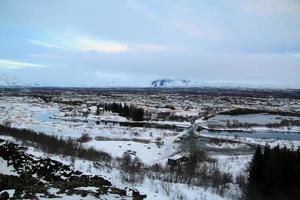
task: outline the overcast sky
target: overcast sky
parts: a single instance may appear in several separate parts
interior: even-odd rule
[[[143,0],[53,0],[49,1],[29,0],[0,0],[0,73],[7,73],[17,76],[27,83],[36,83],[47,86],[104,86],[108,85],[137,86],[147,86],[153,79],[162,78],[188,79],[205,83],[219,82],[223,83],[250,84],[264,86],[274,86],[300,88],[300,0],[294,0],[179,0]]]

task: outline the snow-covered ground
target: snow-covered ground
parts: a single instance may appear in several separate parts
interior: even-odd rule
[[[224,172],[228,173],[232,175],[234,179],[241,174],[244,174],[247,169],[248,165],[252,158],[252,155],[213,155],[212,158],[215,158],[217,161],[218,166],[221,171]]]
[[[93,147],[99,150],[104,151],[109,153],[114,157],[121,157],[124,153],[129,151],[132,152],[146,164],[150,165],[162,161],[160,160],[164,160],[172,155],[178,151],[175,147],[173,143],[166,143],[160,147],[159,147],[154,143],[144,144],[144,143],[129,141],[100,141],[92,140],[94,141],[87,142],[85,145],[89,147]]]
[[[62,115],[57,104],[47,105],[32,99],[24,98],[11,98],[10,101],[5,101],[5,99],[1,99],[0,103],[1,107],[0,118],[0,123],[10,122],[12,127],[29,129],[35,131],[57,136],[78,138],[85,133],[92,137],[92,141],[85,144],[85,146],[94,148],[105,151],[111,154],[115,157],[122,156],[125,152],[129,150],[136,153],[139,158],[144,162],[148,164],[152,164],[166,158],[171,155],[177,152],[176,146],[173,142],[179,133],[175,131],[151,128],[133,127],[127,127],[111,124],[100,124],[98,125],[93,122],[83,122],[82,117],[72,118],[74,121],[69,120],[53,119],[50,117]],[[126,118],[117,116],[111,113],[110,115],[107,114],[101,118],[118,121],[126,121]],[[129,141],[127,141],[133,139],[139,139],[148,141],[148,143]],[[98,136],[112,140],[110,141],[102,141],[96,140]],[[176,122],[158,122],[164,124],[176,125]],[[92,121],[96,116],[90,116],[86,120]],[[156,139],[160,139],[161,145],[156,144]],[[177,124],[181,125],[188,126],[188,123],[179,123]],[[124,141],[114,141],[114,139],[119,140],[126,140]],[[82,121],[76,121],[76,119],[80,119]]]
[[[242,143],[235,143],[223,142],[218,144],[212,143],[208,143],[207,146],[212,148],[223,149],[233,149],[242,148],[246,145]]]
[[[255,145],[259,145],[263,146],[267,144],[271,147],[277,147],[275,146],[286,147],[292,149],[298,149],[296,148],[300,147],[300,141],[288,140],[267,139],[259,138],[244,137],[226,136],[221,136],[206,134],[201,133],[201,136],[208,138],[214,138],[228,140],[235,142],[239,142],[241,143]]]
[[[195,200],[202,199],[212,200],[219,199],[228,199],[216,194],[215,190],[211,188],[205,188],[194,186],[190,186],[186,184],[174,183],[165,182],[160,180],[154,180],[147,178],[141,183],[129,184],[121,180],[120,170],[99,165],[95,164],[94,162],[80,159],[76,159],[73,163],[71,157],[48,154],[41,151],[30,146],[26,152],[26,153],[32,155],[36,159],[48,157],[52,159],[60,162],[66,165],[70,165],[72,169],[80,171],[87,175],[99,175],[104,177],[112,182],[114,186],[120,188],[124,188],[129,186],[135,188],[142,193],[147,195],[147,199],[160,199],[164,200],[173,199]],[[221,160],[220,161],[220,168],[225,171],[231,169],[231,165],[241,168],[240,164],[235,164],[241,161],[230,156]],[[97,199],[90,195],[83,197],[76,195],[57,194],[58,190],[59,189],[51,188],[48,191],[49,193],[57,195],[61,198],[66,199],[74,199],[78,198],[83,199]],[[93,191],[98,189],[95,187],[82,187],[78,188],[75,188],[75,190]],[[101,196],[101,199],[120,199],[119,196],[115,196],[113,194]],[[227,166],[228,162],[221,162],[224,160],[231,161],[230,166]],[[41,199],[45,199],[41,196],[37,195]],[[121,199],[132,199],[125,197]]]
[[[0,124],[9,125],[16,128],[24,128],[51,135],[76,138],[80,138],[84,134],[88,134],[92,140],[82,144],[86,147],[91,147],[111,154],[113,158],[120,157],[126,152],[136,156],[147,166],[157,163],[166,165],[168,158],[177,159],[186,154],[179,149],[178,138],[186,134],[186,130],[182,131],[177,130],[152,128],[123,126],[117,123],[126,122],[133,122],[126,118],[110,112],[104,112],[100,115],[95,115],[95,106],[87,107],[87,105],[76,106],[50,102],[45,102],[40,99],[26,96],[22,97],[2,96],[0,100]],[[214,113],[226,110],[230,107],[239,107],[240,105],[232,105],[221,97],[213,97],[206,96],[202,99],[194,96],[187,97],[178,95],[170,95],[165,98],[158,95],[150,95],[146,99],[142,96],[118,96],[120,101],[132,102],[150,112],[155,118],[145,122],[160,125],[169,125],[187,129],[193,124],[188,121],[157,120],[159,113],[169,113],[173,116],[182,117],[186,119],[193,118],[197,124],[209,129],[209,122],[223,125],[227,123],[225,117],[203,120],[201,116],[208,110]],[[240,191],[235,184],[230,185],[228,191],[222,196],[218,195],[215,189],[194,186],[178,183],[170,183],[159,180],[154,180],[146,177],[142,183],[135,183],[132,187],[147,195],[147,199],[189,199],[193,200],[200,199],[235,199],[240,195]],[[128,186],[121,178],[121,171],[117,168],[107,167],[88,160],[74,159],[64,156],[47,154],[29,146],[27,153],[39,157],[49,157],[64,164],[69,165],[85,174],[102,176],[108,179],[118,188],[124,188]],[[254,138],[246,135],[242,137],[227,135],[208,134],[204,131],[195,132],[203,137],[214,139],[225,139],[220,143],[208,142],[207,147],[223,150],[244,148],[247,144],[256,145],[285,146],[295,149],[300,146],[300,140],[282,139]],[[217,168],[222,172],[231,174],[234,180],[240,175],[245,173],[253,155],[221,155],[217,153],[211,157],[216,160]],[[245,99],[236,100],[241,104],[247,104],[258,107],[277,108],[289,110],[300,110],[297,102],[285,102],[288,100],[269,100],[269,104],[265,104],[259,99]],[[241,131],[269,131],[285,132],[300,133],[299,127],[282,127],[275,129],[260,126],[249,129],[237,129]],[[275,116],[270,119],[262,118],[255,116],[246,116],[240,120],[246,122],[278,122],[279,118]],[[11,166],[7,166],[7,162],[0,158],[0,174],[19,176]],[[69,196],[59,195],[64,199],[93,199],[94,197],[90,195],[83,197],[76,195]],[[61,95],[60,99],[65,100],[71,99],[76,100],[89,99],[84,96],[73,97]],[[111,102],[116,99],[108,96],[101,96],[103,102]],[[0,135],[0,139],[8,140],[14,142],[13,138]],[[117,199],[112,195],[101,197],[105,199]],[[48,193],[57,194],[57,190],[53,187]],[[93,190],[97,188],[76,188],[80,190]],[[168,108],[163,105],[173,105],[175,109]],[[85,116],[81,114],[87,111],[91,112]],[[227,131],[227,127],[220,127]],[[231,121],[237,119],[233,117]],[[101,97],[92,97],[96,99]]]
[[[17,172],[15,171],[13,167],[8,165],[7,161],[0,157],[0,174],[8,175],[19,176]]]

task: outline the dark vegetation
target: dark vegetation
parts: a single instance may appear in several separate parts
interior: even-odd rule
[[[286,148],[279,148],[278,146],[273,149],[266,145],[264,148],[258,147],[255,152],[249,168],[249,175],[247,188],[245,192],[246,199],[253,200],[253,199],[260,200],[286,200],[290,199],[293,200],[299,199],[300,195],[300,148],[296,151],[290,150]]]
[[[164,108],[167,108],[172,110],[176,110],[176,108],[172,105],[165,105]]]
[[[149,144],[151,141],[147,139],[137,138],[113,138],[100,136],[96,136],[95,139],[95,140],[102,141],[130,141],[142,143]]]
[[[84,148],[81,143],[72,138],[65,140],[56,136],[52,136],[41,133],[37,133],[31,130],[11,128],[0,125],[0,133],[11,136],[19,140],[24,141],[31,142],[39,148],[44,151],[48,153],[59,154],[70,156],[74,156],[79,158],[91,160],[96,161],[103,161],[108,162],[112,159],[111,155],[105,152],[99,151],[92,148]]]
[[[77,141],[81,143],[85,143],[90,141],[93,139],[88,135],[90,134],[85,133],[81,135],[82,136],[78,138]]]
[[[155,180],[162,180],[162,185],[161,185],[167,194],[171,192],[170,184],[175,183],[180,183],[204,187],[211,187],[215,189],[218,194],[223,195],[228,188],[229,188],[229,184],[233,182],[231,174],[226,173],[222,173],[218,168],[214,160],[207,156],[205,152],[201,151],[194,151],[189,153],[188,157],[183,157],[175,160],[169,159],[168,163],[165,167],[160,164],[155,164],[149,167],[144,165],[137,157],[130,154],[126,153],[121,157],[117,159],[118,166],[121,170],[122,180],[129,183],[133,184],[142,182],[145,177]]]
[[[228,115],[237,115],[250,114],[254,114],[265,113],[265,112],[261,110],[257,110],[245,108],[236,108],[236,109],[228,111],[222,112],[219,114]]]
[[[220,172],[213,158],[212,160],[205,152],[197,150],[198,151],[191,151],[188,156],[189,157],[184,157],[174,160],[173,159],[168,161],[168,165],[164,167],[159,164],[155,164],[151,166],[147,175],[151,179],[159,179],[169,183],[182,183],[204,187],[210,187],[215,188],[218,193],[222,195],[228,188],[228,184],[233,182],[231,174]]]
[[[189,119],[189,117],[177,115],[175,115],[171,112],[167,112],[169,111],[165,112],[161,112],[157,113],[157,115],[156,119],[161,120],[180,121],[178,122],[188,121]]]
[[[118,158],[119,164],[121,171],[122,180],[131,183],[139,183],[143,181],[144,179],[145,174],[144,165],[138,157],[133,157],[128,153],[124,153],[124,155],[120,158]]]
[[[279,111],[263,110],[257,109],[241,108],[237,108],[232,110],[219,113],[219,114],[230,115],[236,115],[253,114],[264,114],[262,113],[273,115],[289,116],[293,116],[300,117],[300,113],[296,112],[291,112]]]
[[[118,113],[121,116],[127,117],[132,119],[135,121],[143,121],[144,119],[144,110],[143,108],[139,108],[131,104],[131,105],[124,104],[118,103],[112,102],[114,103],[106,103],[103,105],[98,105],[97,108],[97,112],[96,112],[99,116],[100,112],[99,110],[101,106],[106,111],[110,111],[114,113]]]
[[[285,126],[289,127],[292,126],[300,126],[300,120],[286,119],[282,119],[280,123],[269,123],[265,125],[270,128],[275,128]]]
[[[190,88],[77,88],[48,87],[40,87],[36,88],[32,88],[28,88],[28,90],[24,90],[24,88],[0,88],[0,90],[8,94],[16,95],[16,94],[32,96],[33,95],[46,97],[49,95],[60,95],[65,94],[66,91],[78,94],[86,95],[91,94],[98,94],[111,95],[112,93],[127,94],[141,94],[150,95],[159,93],[170,94],[193,95],[223,96],[242,97],[253,97],[264,98],[268,97],[283,98],[291,98],[300,99],[300,89],[290,89],[286,90],[278,89],[262,89],[240,88],[222,88],[212,87]]]
[[[300,120],[290,119],[283,119],[278,123],[268,123],[264,124],[252,123],[242,123],[236,120],[233,120],[232,122],[228,120],[226,123],[226,128],[249,128],[263,126],[270,128],[290,127],[295,126],[300,126]],[[213,124],[209,124],[208,127],[211,128],[218,128],[219,126],[220,125]]]

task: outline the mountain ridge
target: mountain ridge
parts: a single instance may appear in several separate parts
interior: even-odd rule
[[[184,79],[174,79],[165,78],[161,79],[157,79],[151,82],[151,86],[154,87],[188,87],[199,86],[201,85],[197,82],[192,81]]]
[[[39,87],[39,84],[32,83],[30,84],[25,83],[23,80],[16,76],[9,74],[5,73],[1,73],[3,74],[0,74],[0,88],[10,88],[27,87]]]

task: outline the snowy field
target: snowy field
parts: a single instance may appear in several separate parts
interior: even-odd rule
[[[283,99],[269,99],[268,105],[261,99],[239,99],[239,103],[234,104],[224,97],[192,96],[186,97],[179,95],[150,95],[146,97],[142,95],[107,95],[99,96],[66,94],[61,96],[50,95],[50,100],[46,101],[41,98],[20,95],[0,97],[0,124],[20,129],[27,129],[64,138],[80,139],[85,133],[90,139],[81,144],[86,148],[92,147],[97,150],[107,152],[115,159],[122,156],[126,153],[138,158],[148,167],[157,164],[164,166],[168,165],[168,159],[180,159],[188,154],[179,146],[184,137],[189,134],[205,138],[207,149],[211,149],[209,156],[216,161],[214,164],[220,172],[231,174],[234,183],[228,185],[226,191],[221,194],[211,187],[203,187],[181,183],[170,183],[166,181],[147,177],[140,183],[130,183],[122,181],[120,168],[100,166],[94,162],[76,158],[73,162],[71,157],[45,153],[33,147],[29,147],[26,153],[38,158],[48,157],[89,175],[100,175],[111,181],[116,187],[123,188],[130,186],[147,195],[147,199],[205,199],[209,200],[220,199],[236,199],[242,194],[235,180],[242,174],[247,176],[247,169],[252,157],[252,151],[246,153],[238,150],[252,146],[268,144],[272,147],[278,146],[285,146],[292,149],[297,149],[300,145],[300,126],[269,128],[263,126],[268,123],[278,123],[284,119],[291,119],[291,117],[259,115],[232,116],[218,115],[219,112],[227,111],[229,106],[233,108],[238,108],[248,104],[258,109],[266,108],[276,110],[280,109],[285,112],[300,111],[298,101]],[[132,103],[144,109],[148,118],[141,122],[137,122],[109,111],[103,111],[100,115],[96,114],[98,99],[102,102],[109,102]],[[17,172],[5,160],[0,157],[1,174],[18,176]],[[257,123],[259,127],[227,129],[226,124],[237,121],[244,123]],[[69,196],[59,195],[64,199],[78,199],[80,196],[73,195]],[[76,189],[92,191],[97,189],[93,187],[78,188]],[[0,136],[4,140],[16,142],[12,137]],[[101,197],[105,199],[118,199],[118,197],[112,195]],[[56,188],[51,188],[48,193],[58,195]],[[96,198],[89,195],[79,199],[91,199]],[[211,124],[216,125],[217,132],[210,128]],[[228,150],[237,152],[233,154],[226,154]],[[71,104],[76,101],[83,103],[78,104]],[[300,117],[292,117],[294,121]],[[11,196],[14,191],[9,191]],[[214,116],[207,119],[206,116]],[[43,199],[42,195],[38,198]]]

